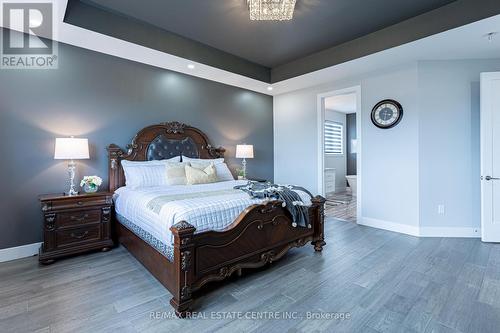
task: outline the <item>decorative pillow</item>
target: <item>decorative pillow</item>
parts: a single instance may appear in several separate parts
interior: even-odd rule
[[[185,167],[185,171],[188,185],[203,184],[217,182],[217,175],[215,167],[212,163],[203,169],[201,169],[187,165]]]
[[[166,181],[168,185],[186,185],[187,183],[186,173],[185,168],[186,165],[189,166],[189,162],[168,162],[166,165],[166,173],[167,181]]]
[[[214,164],[216,170],[218,181],[230,181],[235,179],[228,167],[223,158],[218,159],[189,159],[190,165],[199,169],[203,169],[209,165]],[[185,159],[185,157],[182,158]]]
[[[126,186],[133,187],[131,188],[143,187],[160,186],[167,185],[167,179],[165,166],[167,162],[165,161],[150,161],[140,162],[123,160],[121,163],[124,171],[126,182]]]

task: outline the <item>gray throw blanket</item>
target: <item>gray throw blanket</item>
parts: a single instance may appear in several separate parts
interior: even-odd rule
[[[236,186],[233,188],[241,190],[249,194],[251,198],[283,200],[283,206],[289,211],[292,216],[293,221],[292,226],[297,228],[297,226],[311,228],[309,217],[309,207],[303,202],[301,196],[294,190],[299,190],[304,192],[313,198],[312,194],[304,188],[290,185],[277,185],[269,182],[267,183],[254,182],[250,181],[245,185]]]

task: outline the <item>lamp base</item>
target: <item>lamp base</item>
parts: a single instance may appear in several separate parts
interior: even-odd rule
[[[73,160],[70,160],[69,164],[68,162],[68,170],[70,187],[68,192],[64,193],[68,196],[73,196],[78,195],[78,191],[76,191],[76,187],[74,183],[75,174],[76,164]]]
[[[63,193],[67,196],[74,196],[79,195],[79,192],[77,191],[72,190],[74,191],[70,191]]]
[[[244,157],[242,162],[243,168],[243,179],[245,180],[247,179],[246,170],[247,163],[245,158]]]

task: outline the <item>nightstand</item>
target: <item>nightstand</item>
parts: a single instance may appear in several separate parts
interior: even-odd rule
[[[43,233],[43,244],[40,250],[39,257],[39,261],[44,264],[49,264],[62,257],[82,253],[87,251],[99,249],[103,251],[109,250],[113,245],[111,234],[112,212],[113,205],[112,194],[107,192],[98,192],[98,193],[69,196],[60,194],[56,195],[44,195],[39,197],[44,218]]]

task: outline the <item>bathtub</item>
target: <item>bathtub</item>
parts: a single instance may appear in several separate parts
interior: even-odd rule
[[[357,176],[355,175],[347,175],[346,178],[348,183],[351,190],[352,195],[355,196],[357,195]]]

